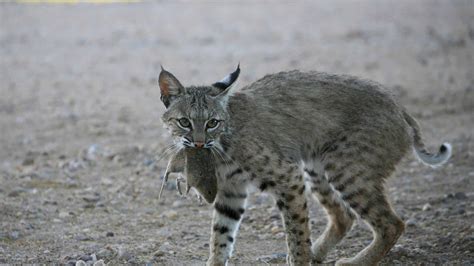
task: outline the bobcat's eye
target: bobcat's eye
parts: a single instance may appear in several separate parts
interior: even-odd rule
[[[206,127],[209,129],[216,128],[219,124],[219,120],[215,119],[212,119],[208,121]]]
[[[179,120],[178,118],[178,123],[180,127],[187,128],[191,128],[191,121],[190,123],[189,119],[185,118],[180,118]]]

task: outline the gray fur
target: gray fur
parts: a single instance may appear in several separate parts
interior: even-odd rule
[[[373,228],[374,241],[352,259],[340,259],[336,264],[376,265],[395,243],[404,229],[404,224],[395,214],[386,197],[383,186],[384,179],[390,176],[401,159],[411,148],[438,159],[437,164],[445,162],[451,153],[450,149],[441,148],[439,155],[426,152],[417,123],[396,102],[388,91],[379,84],[349,76],[332,75],[324,73],[291,71],[269,75],[237,91],[210,86],[179,88],[179,95],[174,94],[162,119],[170,130],[178,147],[195,148],[194,141],[205,142],[214,155],[218,191],[214,203],[215,208],[211,238],[211,253],[207,265],[224,265],[230,257],[238,228],[245,206],[246,189],[250,184],[273,195],[282,214],[285,226],[289,253],[288,262],[293,265],[308,265],[311,261],[322,262],[325,256],[343,237],[350,228],[356,215],[361,217]],[[305,192],[308,188],[328,213],[329,223],[323,234],[311,245]],[[185,130],[179,126],[177,120],[184,116],[193,122],[192,130]],[[214,118],[220,121],[219,126],[211,131],[206,130],[206,123]]]

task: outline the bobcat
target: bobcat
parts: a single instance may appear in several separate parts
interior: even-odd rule
[[[167,109],[162,116],[163,122],[172,134],[176,150],[207,150],[214,169],[210,178],[217,181],[216,193],[209,200],[213,202],[214,209],[208,265],[226,265],[232,253],[240,221],[245,210],[248,185],[253,185],[273,196],[284,220],[288,251],[287,262],[291,265],[306,265],[323,262],[329,251],[341,240],[351,227],[355,218],[360,216],[373,230],[373,242],[352,258],[341,258],[335,265],[376,265],[396,242],[404,230],[404,223],[394,212],[384,190],[384,181],[391,175],[399,161],[412,148],[421,161],[433,167],[445,163],[451,155],[451,145],[443,143],[435,155],[425,149],[418,123],[392,97],[380,84],[349,76],[312,72],[290,71],[269,75],[237,91],[230,88],[237,79],[241,70],[239,65],[236,70],[220,81],[210,86],[195,86],[185,87],[169,72],[162,69],[159,79],[162,101]],[[311,244],[307,200],[306,194],[312,194],[326,210],[328,217],[328,224],[321,236]]]

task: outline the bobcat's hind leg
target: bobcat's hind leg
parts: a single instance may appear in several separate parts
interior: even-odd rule
[[[334,246],[341,241],[346,234],[351,229],[354,219],[354,215],[342,202],[337,196],[326,178],[322,167],[318,167],[319,163],[305,165],[305,173],[307,176],[311,185],[311,193],[317,198],[319,202],[324,208],[328,216],[328,223],[324,231],[313,244],[312,247],[313,262],[318,263],[322,263],[327,255]]]
[[[330,171],[328,176],[335,189],[341,194],[341,198],[372,228],[374,238],[370,245],[365,248],[354,257],[349,259],[341,259],[337,261],[336,265],[376,265],[391,248],[396,242],[404,230],[404,222],[396,215],[386,197],[384,192],[382,174],[375,171],[371,174],[367,174],[368,170],[364,173],[348,174],[336,174]]]

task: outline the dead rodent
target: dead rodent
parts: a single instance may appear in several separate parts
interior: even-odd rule
[[[201,196],[209,203],[213,202],[217,193],[217,180],[215,170],[214,159],[210,150],[208,149],[197,149],[191,148],[187,149],[182,149],[171,158],[168,165],[160,192],[160,197],[164,186],[168,179],[170,173],[178,173],[184,175],[184,179],[177,177],[177,189],[181,195],[180,181],[185,181],[186,185],[186,193],[188,193],[191,187],[194,187]]]

